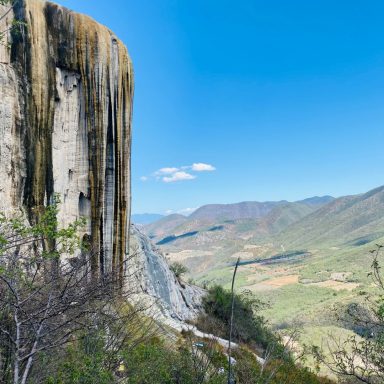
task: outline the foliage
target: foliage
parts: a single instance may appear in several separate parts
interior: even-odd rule
[[[181,278],[182,275],[188,272],[187,266],[186,268],[183,264],[182,264],[178,262],[175,262],[170,265],[170,269],[175,275],[178,279]]]
[[[180,340],[177,347],[169,347],[160,337],[154,337],[135,346],[124,345],[118,352],[109,352],[109,360],[112,355],[118,355],[118,365],[106,364],[108,354],[106,354],[100,341],[89,345],[90,339],[84,340],[69,347],[60,361],[55,371],[45,383],[50,384],[91,384],[95,383],[106,384],[116,383],[125,378],[127,384],[226,384],[226,374],[219,374],[218,369],[225,361],[224,355],[220,353],[221,359],[210,359],[210,369],[202,363],[202,357],[204,353],[197,352],[188,339]],[[204,352],[209,354],[209,350]]]
[[[128,355],[126,361],[129,379],[128,382],[134,384],[149,384],[176,383],[195,384],[199,383],[220,384],[224,384],[224,376],[216,375],[209,375],[202,364],[199,366],[195,364],[197,355],[195,350],[184,342],[176,349],[167,348],[161,340],[153,340],[151,343],[140,345]]]
[[[224,354],[222,348],[214,340],[200,339],[193,336],[191,332],[185,332],[184,337],[175,344],[169,345],[164,337],[153,337],[145,342],[133,346],[125,345],[117,352],[106,353],[100,342],[95,342],[87,338],[70,346],[59,361],[55,371],[45,383],[50,384],[89,384],[96,382],[101,384],[123,382],[130,384],[227,384],[227,358]],[[264,367],[258,363],[253,352],[245,346],[233,350],[236,361],[234,368],[237,382],[243,384],[333,384],[331,380],[318,377],[307,369],[299,366],[290,361],[276,359],[267,363]],[[114,364],[107,361],[119,362]],[[114,354],[118,356],[113,358]]]
[[[234,356],[237,362],[235,366],[235,370],[239,383],[246,384],[329,384],[333,384],[331,380],[324,378],[322,378],[311,372],[306,368],[300,366],[291,361],[276,359],[269,362],[263,367],[258,363],[256,361],[252,352],[246,348],[242,347],[234,351]]]
[[[91,334],[92,335],[85,335],[77,342],[69,346],[62,355],[58,366],[50,359],[44,363],[49,366],[55,366],[56,370],[46,381],[47,384],[64,384],[68,383],[79,384],[91,384],[95,383],[102,384],[109,384],[114,382],[113,370],[107,368],[106,362],[109,356],[106,352],[101,338]]]
[[[89,261],[91,256],[86,247],[82,247],[78,233],[85,221],[81,219],[61,229],[57,220],[59,199],[57,197],[41,214],[36,224],[31,226],[20,218],[6,218],[3,214],[0,218],[0,381],[5,383],[24,384],[28,382],[41,382],[47,373],[42,362],[44,356],[61,351],[67,343],[72,344],[77,337],[89,338],[90,334],[100,336],[99,345],[106,359],[110,350],[118,350],[122,344],[137,343],[150,334],[150,324],[142,319],[140,315],[144,308],[127,306],[127,299],[135,292],[121,285],[115,271],[104,273],[101,279],[92,271]],[[90,355],[90,359],[98,357]],[[125,324],[130,324],[129,330]]]
[[[295,356],[289,352],[289,345],[295,341],[295,335],[289,335],[289,341],[284,346],[281,339],[271,331],[264,319],[259,313],[265,305],[250,292],[235,294],[233,337],[235,342],[241,346],[233,349],[233,356],[237,362],[234,366],[236,376],[240,384],[278,384],[282,383],[297,384],[308,384],[333,383],[329,380],[319,377],[308,369],[300,366],[303,359],[303,354]],[[198,328],[224,338],[228,338],[231,303],[231,292],[219,286],[214,286],[209,289],[207,296],[203,300],[205,315],[200,315],[197,324]],[[265,362],[262,366],[256,359],[256,355],[263,356]]]
[[[26,25],[23,21],[14,19],[10,22],[9,21],[5,27],[2,23],[6,21],[6,17],[11,13],[12,9],[15,5],[21,1],[22,0],[0,0],[0,5],[4,6],[8,6],[8,9],[2,14],[0,14],[0,44],[3,44],[3,41],[8,33],[11,33],[15,35],[19,34],[21,30],[21,28],[26,26]]]
[[[269,329],[263,317],[258,314],[265,305],[259,300],[249,291],[245,291],[240,294],[235,294],[234,301],[234,311],[233,340],[237,342],[250,344],[256,349],[266,350],[272,344],[278,346],[278,339]],[[220,286],[212,286],[203,300],[204,309],[208,319],[202,315],[198,321],[198,325],[206,331],[217,334],[221,337],[228,339],[229,335],[229,325],[231,309],[231,293]],[[212,324],[214,329],[209,329],[209,324]]]

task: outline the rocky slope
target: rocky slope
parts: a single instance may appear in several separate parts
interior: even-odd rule
[[[52,200],[55,194],[59,194],[61,198],[59,221],[65,225],[82,215],[88,218],[88,224],[83,234],[90,239],[93,252],[92,267],[96,274],[122,267],[128,244],[130,205],[130,161],[131,121],[133,90],[133,73],[132,64],[125,47],[111,31],[86,16],[74,13],[55,4],[38,0],[18,1],[4,22],[10,24],[14,17],[24,22],[26,27],[6,39],[12,39],[11,50],[1,48],[0,53],[0,176],[2,183],[0,190],[0,210],[22,211],[31,222],[36,221],[44,206]]]
[[[158,249],[152,244],[147,236],[136,226],[132,224],[131,229],[131,246],[130,259],[128,263],[128,274],[129,278],[127,282],[136,293],[136,301],[147,306],[150,310],[155,312],[155,316],[160,316],[182,321],[195,317],[200,309],[201,303],[201,299],[204,293],[202,289],[184,282],[181,283],[171,271],[165,258]]]

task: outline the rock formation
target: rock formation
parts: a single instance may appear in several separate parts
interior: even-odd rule
[[[145,303],[150,307],[152,312],[155,311],[154,317],[159,317],[166,321],[175,328],[176,322],[169,323],[169,319],[173,319],[177,321],[182,321],[193,318],[196,316],[201,308],[201,299],[204,293],[203,289],[184,282],[182,284],[171,271],[165,258],[145,234],[143,234],[137,226],[131,225],[131,249],[127,275],[131,277],[126,282],[138,291],[136,302]]]
[[[7,37],[0,49],[0,210],[10,214],[20,213],[31,223],[38,221],[40,215],[57,193],[61,197],[58,221],[63,227],[83,216],[88,222],[82,234],[91,244],[91,264],[95,275],[116,269],[122,276],[126,272],[122,268],[127,268],[131,279],[126,279],[125,284],[134,286],[139,302],[146,302],[157,312],[156,316],[179,328],[184,320],[197,314],[202,293],[198,288],[181,284],[170,270],[163,256],[154,249],[147,238],[137,228],[132,227],[131,257],[127,258],[130,251],[130,157],[133,80],[132,64],[125,47],[110,30],[89,18],[52,3],[36,0],[22,0],[1,21],[6,30],[15,18],[25,23],[25,28]],[[0,6],[0,16],[7,12],[7,6]],[[6,47],[9,42],[11,49]]]
[[[12,35],[11,49],[0,47],[0,210],[21,210],[32,223],[37,220],[45,205],[51,202],[55,194],[59,194],[61,199],[59,222],[65,225],[83,215],[89,220],[83,234],[89,237],[92,247],[92,267],[96,274],[114,269],[122,270],[123,262],[128,250],[130,203],[130,154],[133,83],[133,69],[126,48],[111,31],[86,16],[77,14],[55,4],[38,0],[25,0],[18,3],[1,23],[10,24],[14,17],[26,23],[24,29]],[[4,14],[6,6],[0,6],[0,14]]]

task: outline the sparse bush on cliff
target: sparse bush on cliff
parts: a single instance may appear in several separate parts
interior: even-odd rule
[[[188,268],[186,267],[182,264],[178,262],[175,262],[170,265],[170,269],[175,275],[179,280],[182,276],[184,274],[188,272]]]
[[[10,22],[5,23],[7,20],[8,15],[12,13],[12,7],[18,2],[22,0],[0,0],[0,5],[8,7],[3,14],[0,14],[0,44],[4,44],[4,42],[5,38],[8,33],[20,33],[21,27],[25,25],[25,23],[19,20],[14,19]]]

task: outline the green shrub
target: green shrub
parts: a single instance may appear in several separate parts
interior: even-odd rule
[[[182,264],[178,262],[175,262],[170,265],[170,270],[174,273],[177,278],[181,278],[182,275],[188,272],[188,269]]]
[[[240,343],[245,343],[250,345],[257,350],[264,350],[273,343],[275,345],[279,345],[277,337],[269,330],[263,317],[258,314],[261,308],[265,305],[249,292],[234,295],[233,341]],[[209,289],[208,293],[203,300],[203,305],[206,315],[202,315],[198,320],[198,326],[204,330],[211,333],[217,334],[221,337],[229,339],[229,329],[231,310],[231,303],[232,299],[231,292],[220,286],[214,286]],[[279,348],[280,353],[282,348]]]
[[[95,335],[88,335],[83,337],[77,342],[67,347],[56,368],[56,370],[46,382],[48,384],[110,384],[115,382],[115,377],[109,361],[110,355],[106,353],[103,343],[103,339]],[[58,356],[54,356],[51,360],[57,360]],[[51,361],[52,366],[55,363]]]
[[[103,343],[103,337],[91,338],[87,336],[68,347],[61,356],[54,355],[46,359],[46,365],[53,371],[45,384],[112,384],[122,381],[128,384],[226,384],[226,374],[218,374],[219,367],[225,366],[226,358],[220,351],[209,347],[198,351],[192,348],[188,340],[182,340],[173,347],[169,347],[160,339],[155,337],[139,344],[134,347],[124,347],[118,352],[106,352]],[[210,366],[201,363],[201,358],[209,355]]]
[[[298,366],[291,361],[277,359],[270,361],[261,371],[261,366],[256,360],[252,352],[244,347],[243,348],[235,349],[233,355],[237,362],[237,363],[234,367],[237,382],[243,384],[262,384],[266,383],[271,384],[279,384],[283,383],[296,384],[334,384],[334,382],[326,378],[319,377],[306,368]]]

